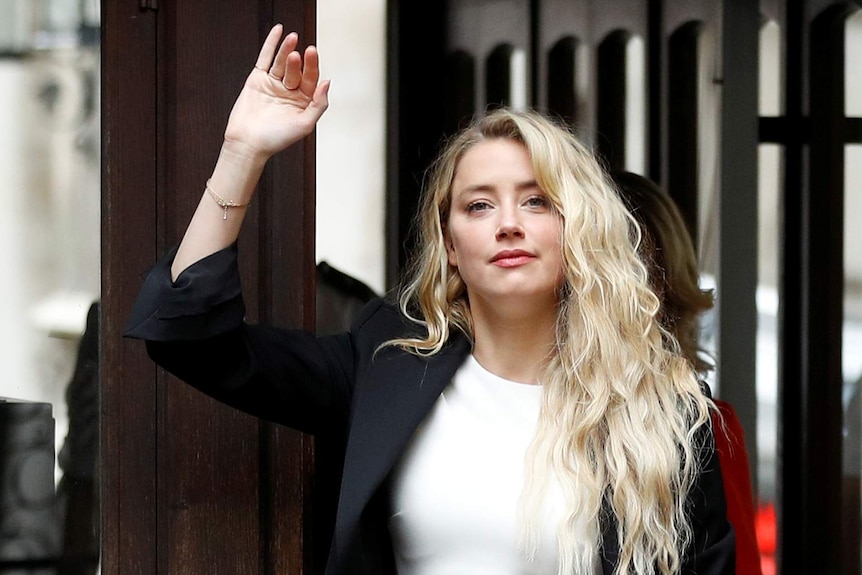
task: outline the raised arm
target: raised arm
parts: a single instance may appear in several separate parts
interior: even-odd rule
[[[298,35],[292,32],[283,37],[283,27],[279,23],[270,30],[256,61],[230,113],[220,154],[208,183],[202,182],[203,194],[176,254],[171,271],[174,280],[191,264],[230,245],[237,239],[246,211],[264,167],[269,158],[309,135],[328,106],[329,81],[320,81],[318,54],[315,46],[309,46],[302,55],[297,51]]]

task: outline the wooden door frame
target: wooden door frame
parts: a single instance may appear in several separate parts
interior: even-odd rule
[[[312,565],[305,517],[312,461],[311,441],[306,436],[264,423],[213,402],[167,375],[147,358],[143,343],[122,338],[123,325],[145,273],[168,247],[178,242],[216,159],[230,106],[255,60],[257,49],[272,23],[280,22],[299,32],[303,44],[315,41],[316,6],[314,0],[261,0],[251,3],[234,0],[159,3],[155,0],[124,0],[102,3],[102,179],[101,478],[102,568],[105,573],[308,573]],[[273,159],[266,169],[239,241],[248,318],[285,326],[314,328],[314,136]]]

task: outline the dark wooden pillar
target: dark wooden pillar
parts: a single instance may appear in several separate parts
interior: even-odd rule
[[[414,244],[410,226],[418,204],[423,174],[435,156],[444,135],[447,107],[440,103],[447,101],[445,25],[447,11],[445,2],[413,2],[398,0],[389,0],[387,7],[387,142],[386,161],[387,166],[386,247],[386,278],[388,288],[396,284]]]
[[[602,40],[597,49],[597,99],[596,103],[597,117],[597,131],[598,149],[609,169],[617,171],[625,169],[626,136],[627,52],[627,47],[632,35],[628,31],[619,29],[610,33]]]
[[[841,572],[841,539],[833,530],[809,528],[830,525],[840,530],[842,515],[841,485],[842,403],[842,360],[841,349],[843,314],[844,145],[852,139],[851,123],[844,116],[844,45],[846,17],[858,8],[849,3],[835,3],[808,22],[806,3],[796,0],[787,4],[787,125],[796,131],[787,139],[785,167],[784,250],[782,276],[781,435],[781,494],[779,510],[779,565],[783,572]],[[850,545],[858,546],[858,533]],[[809,112],[805,116],[806,94]]]
[[[666,168],[668,192],[678,205],[692,238],[698,238],[698,217],[699,175],[700,165],[698,157],[699,143],[699,45],[704,23],[698,21],[691,21],[682,25],[670,35],[668,42],[667,145],[668,162]]]
[[[103,4],[102,61],[103,164],[102,185],[102,284],[100,457],[101,461],[102,570],[107,573],[133,572],[150,574],[158,572],[157,445],[157,370],[139,345],[121,339],[123,322],[146,270],[156,259],[159,247],[156,241],[157,198],[156,192],[157,140],[156,103],[157,99],[156,12],[142,8],[134,2]]]
[[[759,63],[750,56],[758,52],[760,17],[757,5],[727,0],[723,3],[722,66],[723,87],[722,94],[720,165],[721,183],[719,202],[719,270],[717,282],[719,332],[718,337],[718,370],[721,398],[732,404],[744,428],[752,485],[756,495],[758,486],[757,399],[756,386],[757,308],[756,297],[758,273],[758,108],[757,91]]]
[[[146,356],[142,342],[121,339],[123,324],[146,271],[167,248],[179,241],[215,162],[230,108],[255,60],[262,39],[275,21],[299,32],[302,43],[314,41],[315,18],[314,1],[273,0],[248,3],[237,0],[168,2],[128,0],[103,3],[103,161],[101,422],[103,570],[107,573],[308,573],[310,547],[303,529],[312,458],[309,438],[264,423],[212,401],[156,368]],[[314,328],[314,143],[312,137],[273,160],[266,170],[240,239],[242,273],[250,320],[295,327]]]
[[[578,121],[577,110],[577,95],[575,89],[577,74],[577,61],[578,39],[573,36],[567,36],[557,41],[548,52],[547,59],[546,87],[547,93],[547,111],[558,117],[569,126],[575,127]]]
[[[665,137],[666,137],[662,119],[664,115],[663,102],[664,87],[663,82],[665,66],[663,11],[664,13],[664,0],[647,0],[647,36],[646,41],[647,75],[647,147],[648,166],[646,175],[655,182],[663,184],[665,173],[663,169]]]

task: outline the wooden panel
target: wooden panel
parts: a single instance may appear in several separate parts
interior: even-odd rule
[[[121,339],[122,327],[145,272],[154,262],[158,252],[154,234],[156,227],[156,124],[156,16],[154,12],[140,10],[137,2],[106,2],[103,8],[102,71],[103,156],[102,181],[102,266],[101,397],[102,571],[113,574],[157,573],[156,386],[156,369],[139,343]]]
[[[239,574],[259,573],[260,552],[258,495],[259,477],[258,427],[255,420],[214,402],[165,374],[159,384],[159,572],[195,573],[205,564],[210,571],[226,569]],[[160,63],[159,108],[160,147],[158,156],[160,217],[157,230],[160,252],[179,241],[200,197],[203,186],[217,157],[230,107],[253,63],[260,34],[256,9],[230,10],[228,5],[215,10],[200,0],[191,0],[181,3],[162,3],[159,14]],[[241,254],[248,307],[252,318],[261,317],[257,257],[247,257],[256,247],[258,217],[251,217],[243,231]]]

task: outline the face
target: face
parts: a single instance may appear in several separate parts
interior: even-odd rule
[[[520,304],[556,305],[558,288],[562,281],[562,263],[560,243],[560,218],[535,180],[528,151],[520,143],[505,139],[494,139],[476,144],[465,153],[458,164],[452,186],[452,201],[445,234],[449,264],[457,268],[466,286],[472,307],[485,302],[493,303],[516,297]]]

